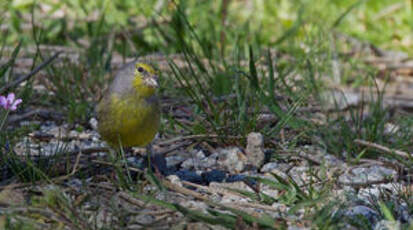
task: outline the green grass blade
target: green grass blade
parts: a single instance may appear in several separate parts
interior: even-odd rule
[[[331,27],[331,28],[335,28],[339,26],[345,17],[355,9],[366,1],[367,0],[358,0],[358,1],[349,6],[343,13],[339,15],[339,16],[334,22]]]

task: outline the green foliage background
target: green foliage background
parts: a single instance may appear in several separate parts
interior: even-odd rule
[[[332,28],[342,32],[373,43],[384,48],[397,49],[413,53],[413,22],[411,2],[407,0],[356,1],[326,0],[245,0],[229,1],[227,13],[223,16],[222,11],[224,1],[210,1],[188,0],[183,1],[157,0],[112,0],[65,0],[61,1],[49,0],[38,1],[30,0],[18,0],[8,1],[2,0],[3,14],[10,14],[11,20],[1,22],[12,26],[7,38],[10,43],[24,37],[26,42],[30,43],[31,37],[30,31],[25,31],[22,15],[33,10],[32,6],[36,6],[34,18],[47,33],[42,36],[42,41],[51,44],[63,44],[98,33],[105,34],[115,31],[121,31],[126,28],[144,28],[136,39],[140,41],[142,52],[150,52],[167,49],[165,42],[159,39],[160,35],[151,21],[169,20],[173,15],[178,3],[184,8],[189,21],[194,27],[196,31],[207,36],[212,36],[211,30],[226,32],[227,45],[234,44],[230,41],[244,39],[258,42],[263,45],[275,45],[285,31],[301,25],[295,32],[302,39],[308,32],[321,27],[327,31]],[[217,43],[212,45],[219,45],[220,37],[215,37]],[[222,16],[227,22],[222,26]],[[344,14],[343,20],[336,21]],[[172,52],[174,47],[167,48]]]

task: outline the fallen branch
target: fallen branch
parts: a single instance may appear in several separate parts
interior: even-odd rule
[[[366,141],[364,140],[356,139],[353,141],[357,144],[368,147],[373,148],[381,152],[389,154],[395,154],[404,158],[407,158],[412,157],[412,154],[399,150],[390,149],[390,148],[380,145],[376,143]]]
[[[38,116],[43,118],[44,119],[51,119],[59,121],[64,120],[65,116],[62,113],[48,109],[35,109],[22,114],[20,114],[12,115],[8,117],[7,122],[9,124],[18,122],[24,120],[33,116]]]
[[[0,89],[0,94],[9,89],[16,86],[22,82],[27,80],[33,76],[49,64],[61,54],[63,52],[58,52],[51,57],[43,62],[38,66],[31,71],[31,72],[26,75],[24,75],[15,80],[14,81],[7,84],[1,88]]]

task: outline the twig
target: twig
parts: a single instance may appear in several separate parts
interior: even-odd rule
[[[112,163],[104,161],[98,160],[92,160],[93,163],[95,163],[103,165],[115,167],[116,166]],[[136,172],[143,173],[144,171],[140,169],[133,167],[128,166],[127,169],[131,171]]]
[[[72,151],[68,153],[65,154],[69,155],[73,155],[81,153],[84,154],[90,154],[98,152],[109,152],[110,149],[107,147],[89,147],[91,148],[86,148]]]
[[[122,191],[118,193],[118,196],[128,202],[134,205],[136,205],[140,207],[144,207],[148,204],[147,203],[133,197],[128,194],[128,193]]]
[[[247,196],[243,195],[239,193],[234,192],[230,190],[225,190],[228,189],[223,186],[222,188],[216,188],[209,186],[204,186],[200,185],[190,182],[186,181],[182,181],[182,184],[189,186],[195,187],[196,188],[201,189],[211,194],[216,194],[218,193],[222,195],[233,195],[244,198],[250,198]]]
[[[209,198],[206,196],[192,190],[176,185],[166,180],[162,180],[162,184],[166,187],[179,193],[186,194],[184,195],[189,195],[193,197],[203,201],[210,202]]]
[[[243,208],[251,208],[264,210],[273,211],[279,212],[280,210],[279,208],[271,207],[273,206],[264,205],[256,203],[242,202],[236,202],[231,205],[242,207],[241,208],[243,211]]]
[[[241,139],[244,137],[238,136],[222,136],[215,134],[198,134],[200,135],[195,135],[183,136],[174,138],[164,141],[158,143],[158,145],[167,145],[176,142],[186,140],[194,139],[213,138],[218,138],[220,137],[228,139]]]
[[[393,154],[395,154],[404,158],[407,158],[412,157],[412,154],[399,150],[394,150],[384,146],[380,145],[376,143],[370,142],[363,140],[359,139],[356,139],[353,141],[357,144],[368,147],[373,148],[380,151],[384,153]]]
[[[338,182],[340,185],[349,186],[357,188],[365,188],[372,185],[381,184],[389,183],[393,181],[393,182],[395,181],[394,178],[384,178],[386,179],[372,181],[360,182],[342,182],[338,181]]]
[[[28,118],[32,116],[39,116],[43,118],[49,119],[51,118],[55,120],[59,120],[59,121],[64,119],[64,115],[63,114],[52,110],[46,109],[34,109],[36,110],[32,110],[23,114],[9,116],[9,117],[7,120],[8,124],[18,122],[22,120],[26,120]]]
[[[22,82],[27,80],[33,76],[49,64],[61,54],[63,52],[58,52],[51,57],[32,70],[31,72],[26,75],[22,76],[14,81],[7,84],[1,88],[0,89],[0,94],[7,90],[8,89],[16,86]]]
[[[178,144],[174,146],[172,146],[172,147],[162,151],[161,151],[156,154],[160,154],[161,156],[165,156],[169,153],[174,151],[180,148],[191,144],[190,142],[183,142]]]
[[[76,173],[78,165],[79,165],[81,154],[82,156],[82,151],[79,151],[78,155],[76,157],[75,163],[73,167],[72,171],[70,175],[74,175]]]
[[[389,159],[383,158],[378,158],[378,160],[368,159],[359,159],[358,162],[365,163],[369,163],[373,165],[375,164],[378,165],[388,166],[393,168],[400,173],[401,173],[406,166],[399,162],[395,161],[390,161]]]

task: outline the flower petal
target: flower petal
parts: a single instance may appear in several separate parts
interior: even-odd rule
[[[12,104],[10,108],[11,108],[12,111],[16,110],[18,105],[22,102],[22,99],[16,99]]]
[[[15,99],[15,94],[13,93],[9,93],[7,97],[7,100],[8,104],[12,104]]]
[[[17,106],[13,105],[11,105],[8,109],[11,111],[15,111],[17,108]]]
[[[0,96],[0,107],[1,105],[4,109],[6,107],[7,103],[6,97],[4,96]]]

